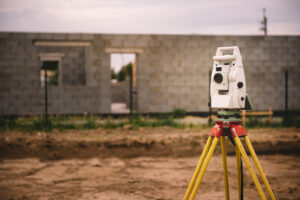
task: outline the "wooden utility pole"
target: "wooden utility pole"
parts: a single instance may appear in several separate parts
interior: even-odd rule
[[[44,116],[45,122],[48,122],[48,82],[47,78],[48,79],[47,73],[47,69],[45,66],[44,74],[45,72],[44,77],[44,81],[45,93],[45,97],[44,95],[45,99],[45,111]]]
[[[263,31],[265,36],[267,36],[267,23],[266,10],[267,9],[263,8],[263,20],[261,22],[262,27],[259,29]]]

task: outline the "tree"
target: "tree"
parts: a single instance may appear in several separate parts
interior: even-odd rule
[[[130,78],[132,75],[132,63],[128,63],[126,66],[126,73]]]
[[[115,69],[111,69],[111,79],[117,79],[117,75],[115,71],[113,70]]]
[[[128,64],[123,66],[120,71],[116,74],[116,79],[117,77],[118,82],[124,81],[128,75],[129,77],[132,76],[132,63],[128,63]]]
[[[118,82],[124,81],[126,78],[126,72],[125,67],[122,67],[118,74],[117,73],[117,78]]]

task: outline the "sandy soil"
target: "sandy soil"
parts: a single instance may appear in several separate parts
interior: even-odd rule
[[[56,161],[46,161],[42,162],[37,159],[25,159],[3,160],[0,165],[0,195],[1,199],[101,199],[105,200],[128,199],[154,199],[158,200],[167,199],[182,199],[197,161],[199,157],[178,158],[162,157],[158,158],[150,157],[140,157],[136,158],[110,158],[102,159],[98,158],[86,159],[72,159]],[[294,156],[272,155],[259,157],[274,192],[278,199],[299,199],[300,195],[300,178],[299,174],[300,158]],[[204,199],[209,200],[220,199],[224,199],[224,189],[222,167],[221,155],[213,157],[199,189],[196,199]],[[230,193],[231,199],[237,199],[236,161],[234,156],[228,156]],[[260,199],[254,186],[248,171],[244,167],[244,199]]]
[[[41,133],[0,132],[0,199],[119,199],[154,199],[158,200],[169,199],[182,199],[207,137],[209,130],[183,129],[185,130],[166,128],[131,130],[125,129],[112,130],[76,131],[63,132]],[[249,136],[258,154],[262,165],[277,199],[300,199],[300,158],[299,154],[300,144],[300,129],[254,129],[249,131]],[[200,186],[196,199],[224,199],[224,187],[220,146],[219,144],[209,165],[203,181]],[[231,199],[237,199],[236,156],[228,156],[228,164]],[[260,199],[248,171],[244,165],[244,199]],[[234,149],[227,139],[227,149],[231,155]]]

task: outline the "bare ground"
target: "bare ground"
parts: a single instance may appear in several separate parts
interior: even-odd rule
[[[0,199],[149,199],[182,199],[210,130],[157,128],[151,129],[130,130],[124,129],[110,130],[78,131],[43,133],[0,132]],[[249,136],[258,154],[262,165],[277,199],[300,199],[300,158],[299,154],[300,144],[300,129],[254,129],[249,131]],[[224,199],[224,189],[221,154],[219,146],[209,165],[203,181],[198,192],[197,199]],[[228,156],[228,163],[231,199],[237,199],[236,156]],[[246,167],[244,165],[244,199],[260,199]],[[233,155],[233,147],[227,139],[227,149]]]
[[[168,156],[177,157],[196,156],[201,153],[209,134],[210,129],[177,129],[166,127],[160,128],[141,128],[137,130],[122,129],[108,130],[101,129],[86,131],[77,131],[53,132],[48,133],[42,132],[24,133],[26,132],[0,132],[0,158],[14,158],[35,157],[48,160],[54,159],[79,158],[88,158],[97,156],[102,157],[120,157],[124,158],[142,156]],[[300,150],[300,129],[251,129],[248,134],[255,149],[258,154],[299,154]],[[233,155],[234,151],[233,145],[228,145],[228,153]],[[216,153],[220,153],[220,149],[217,149]]]

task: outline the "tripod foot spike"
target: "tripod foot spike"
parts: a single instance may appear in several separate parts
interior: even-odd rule
[[[242,181],[241,168],[241,155],[237,146],[236,144],[236,153],[237,167],[238,183],[238,184],[239,200],[241,200],[241,196],[242,190],[241,185],[242,187],[241,183]]]
[[[256,175],[248,157],[240,140],[239,137],[235,137],[234,139],[239,150],[249,171],[252,178],[260,196],[262,200],[267,200],[267,199],[262,188]]]
[[[219,138],[215,137],[209,150],[207,155],[205,159],[202,167],[198,176],[195,184],[192,191],[190,198],[192,200],[194,200],[196,194],[202,180],[205,172],[209,163],[210,160],[213,154],[217,144],[219,140]]]
[[[259,172],[266,187],[267,191],[269,195],[272,200],[276,200],[276,199],[273,193],[268,181],[261,165],[257,157],[253,147],[252,146],[252,145],[248,137],[249,136],[245,136],[245,141],[248,148],[252,157]]]
[[[190,182],[187,190],[184,197],[184,200],[188,200],[190,194],[194,185],[196,179],[200,170],[204,160],[207,155],[207,153],[209,149],[210,145],[211,147],[212,138],[210,135],[206,143],[199,160],[193,175]]]

